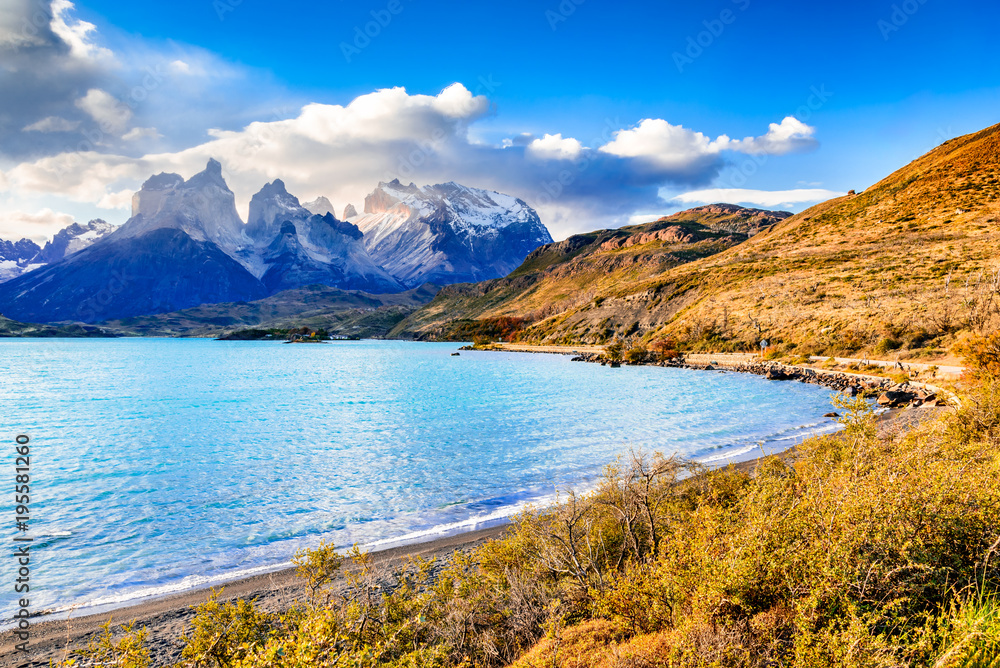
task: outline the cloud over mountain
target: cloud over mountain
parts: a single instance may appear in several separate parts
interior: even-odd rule
[[[791,116],[770,125],[765,134],[735,140],[724,134],[714,139],[700,131],[650,117],[629,128],[608,124],[598,137],[573,137],[559,131],[538,136],[524,132],[495,143],[479,141],[474,127],[497,114],[489,99],[456,82],[434,95],[412,93],[399,86],[359,95],[347,104],[281,103],[271,111],[251,108],[233,112],[238,101],[228,100],[222,82],[244,78],[247,72],[191,47],[132,45],[127,58],[105,47],[94,25],[75,18],[70,0],[35,3],[18,0],[0,12],[0,87],[26,92],[13,102],[0,129],[0,186],[7,193],[7,214],[30,210],[32,201],[65,210],[72,203],[126,211],[131,194],[148,174],[163,171],[192,173],[213,156],[226,165],[226,176],[243,215],[259,184],[280,177],[308,200],[327,195],[337,207],[362,200],[373,182],[399,180],[438,183],[453,181],[514,194],[536,209],[557,238],[579,231],[626,222],[633,213],[665,208],[661,189],[680,191],[709,187],[736,154],[779,155],[816,148],[815,129]],[[254,120],[233,125],[240,113]]]

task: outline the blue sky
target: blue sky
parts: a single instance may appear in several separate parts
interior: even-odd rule
[[[715,199],[797,211],[831,194],[868,186],[946,139],[1000,122],[1000,54],[993,43],[1000,7],[987,2],[776,2],[725,0],[698,3],[578,2],[429,2],[425,0],[296,2],[186,0],[143,6],[106,0],[8,0],[0,11],[0,97],[9,108],[0,110],[0,237],[49,235],[69,218],[101,217],[118,224],[128,218],[128,196],[151,171],[192,171],[199,160],[219,152],[239,204],[267,179],[281,176],[303,200],[325,193],[340,208],[395,171],[416,182],[448,180],[505,190],[537,207],[556,238],[590,228],[620,225]],[[45,49],[60,77],[44,90],[23,76],[29,49]],[[401,86],[407,96],[363,98],[386,112],[380,116],[339,113],[357,98]],[[63,24],[29,42],[22,26],[40,13]],[[434,100],[455,83],[467,91],[459,110]],[[301,108],[311,103],[329,112],[306,127]],[[258,123],[253,141],[266,147],[248,158],[245,127]],[[315,123],[344,132],[316,145]],[[104,122],[99,141],[83,144],[88,126]],[[128,102],[127,118],[113,116],[113,102]],[[418,156],[401,170],[399,156]],[[225,159],[239,141],[243,151]],[[68,162],[53,176],[52,163]],[[440,125],[446,137],[429,136]]]

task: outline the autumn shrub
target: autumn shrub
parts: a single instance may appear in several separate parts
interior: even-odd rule
[[[624,359],[630,364],[641,364],[651,360],[651,354],[644,346],[633,346],[624,353]]]
[[[137,629],[134,622],[125,625],[114,631],[110,619],[85,647],[75,651],[73,656],[61,662],[59,666],[115,666],[119,668],[148,668],[153,665],[149,650],[145,645],[149,630],[143,627]]]
[[[568,494],[554,507],[517,516],[504,536],[441,562],[400,562],[354,550],[342,558],[325,545],[297,557],[314,595],[276,619],[237,604],[211,604],[199,609],[184,657],[220,655],[235,668],[327,666],[547,667],[551,666],[790,667],[795,668],[996,665],[998,635],[997,592],[1000,588],[1000,462],[996,426],[1000,408],[987,349],[981,369],[960,397],[963,408],[903,434],[881,435],[869,402],[839,397],[841,432],[805,441],[791,455],[762,458],[752,466],[709,470],[697,463],[635,451],[609,465],[599,486],[590,494]]]
[[[903,344],[900,340],[891,337],[887,337],[880,340],[875,346],[873,352],[877,355],[883,355],[900,349]]]
[[[186,665],[201,668],[229,668],[250,656],[254,649],[264,644],[273,628],[273,620],[271,616],[259,610],[252,602],[241,599],[220,602],[219,598],[223,591],[213,591],[212,596],[203,604],[197,607],[192,632],[181,639],[184,644],[182,655]]]
[[[682,355],[679,351],[679,342],[673,337],[663,337],[652,341],[650,348],[657,356],[659,361],[667,361],[680,358]]]

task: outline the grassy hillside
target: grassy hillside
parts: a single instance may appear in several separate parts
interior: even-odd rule
[[[0,316],[0,338],[97,338],[112,337],[116,335],[98,327],[75,325],[56,325],[25,323]]]
[[[427,284],[402,293],[377,295],[317,285],[284,291],[258,301],[208,304],[175,312],[110,321],[101,326],[124,335],[145,336],[214,336],[224,332],[249,328],[283,328],[307,326],[316,329],[326,329],[329,333],[366,337],[383,336],[403,319],[431,300],[438,290],[437,286]]]
[[[687,263],[668,263],[658,269],[646,262],[643,271],[598,271],[640,250],[593,250],[590,259],[595,272],[542,277],[529,294],[523,292],[492,302],[467,297],[477,290],[490,295],[491,285],[447,291],[399,327],[425,336],[448,331],[448,319],[504,316],[523,316],[529,323],[520,336],[525,341],[602,343],[617,338],[641,342],[666,335],[693,349],[737,350],[751,348],[763,337],[795,353],[836,354],[870,353],[935,358],[971,333],[986,332],[997,325],[1000,283],[1000,125],[950,141],[861,193],[832,200],[789,218],[742,243]],[[566,293],[562,300],[548,297],[554,291]],[[519,272],[531,271],[528,261]]]
[[[432,303],[397,327],[394,335],[441,336],[461,335],[464,320],[513,315],[532,322],[543,321],[555,315],[588,308],[621,286],[640,283],[660,275],[670,268],[719,253],[740,243],[790,216],[788,212],[772,212],[727,205],[713,205],[690,210],[646,224],[573,236],[564,241],[544,246],[532,252],[521,266],[507,277],[478,283],[446,286]]]

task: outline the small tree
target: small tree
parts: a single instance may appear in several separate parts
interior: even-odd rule
[[[623,343],[619,341],[616,341],[605,348],[605,356],[609,361],[619,363],[623,360],[624,352],[624,347]]]
[[[296,574],[305,580],[309,591],[310,600],[315,603],[319,591],[334,578],[344,562],[344,557],[335,551],[335,547],[322,540],[317,548],[298,550],[293,557],[292,562],[296,567]]]
[[[190,665],[209,668],[227,668],[245,659],[254,651],[264,646],[272,630],[272,618],[268,614],[258,610],[253,603],[242,599],[220,603],[218,599],[223,590],[213,591],[211,597],[203,604],[196,607],[192,635],[180,638],[185,645],[181,655]]]
[[[631,364],[640,364],[646,361],[648,356],[648,352],[646,348],[640,345],[630,348],[624,355],[626,360]]]
[[[658,356],[661,361],[675,359],[681,356],[677,349],[678,343],[674,337],[663,337],[653,341],[650,347]]]

